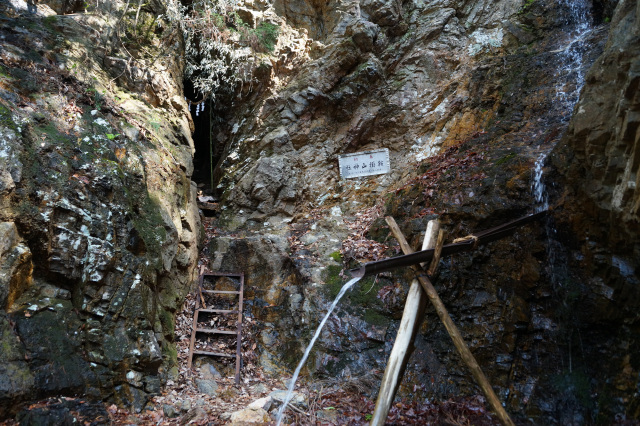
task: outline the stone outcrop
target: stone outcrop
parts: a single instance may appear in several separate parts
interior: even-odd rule
[[[111,400],[139,410],[175,370],[174,315],[194,280],[200,220],[195,203],[195,184],[191,183],[193,144],[191,137],[192,123],[182,93],[180,56],[162,55],[164,47],[179,53],[181,36],[157,17],[163,13],[161,2],[148,3],[132,16],[121,14],[126,2],[100,2],[101,9],[82,3],[94,13],[54,14],[80,11],[70,2],[39,3],[36,15],[28,12],[17,2],[0,2],[2,49],[0,53],[0,367],[0,418],[18,410],[21,402],[51,395],[85,395],[91,398]],[[136,50],[144,41],[145,52]]]
[[[566,176],[567,190],[571,191],[565,204],[572,214],[578,214],[571,205],[576,204],[589,213],[577,216],[593,221],[593,226],[577,222],[574,231],[583,238],[594,239],[600,244],[629,259],[638,259],[640,255],[640,246],[637,238],[640,233],[640,183],[638,175],[638,160],[640,153],[639,129],[640,123],[640,71],[638,59],[640,55],[640,15],[637,3],[632,1],[622,1],[612,21],[613,27],[604,53],[596,62],[586,77],[586,83],[580,101],[577,105],[567,134],[558,148],[558,153],[563,155],[555,165],[561,174]],[[558,162],[568,161],[568,167]]]
[[[293,216],[307,206],[330,207],[328,196],[339,192],[341,185],[336,159],[339,154],[384,147],[391,149],[392,173],[376,181],[376,191],[383,191],[407,176],[415,165],[440,149],[494,128],[501,133],[531,135],[555,128],[566,122],[569,111],[556,101],[557,87],[572,84],[566,75],[554,75],[548,70],[557,68],[563,60],[562,54],[568,35],[557,30],[563,8],[553,2],[536,2],[524,5],[513,2],[460,4],[451,2],[401,4],[396,2],[337,2],[330,14],[302,13],[302,21],[282,22],[303,26],[313,34],[309,16],[321,17],[325,35],[312,41],[302,38],[308,48],[294,51],[292,62],[301,64],[295,73],[287,72],[286,77],[275,66],[269,74],[260,75],[262,89],[250,94],[238,108],[226,111],[228,124],[217,129],[219,135],[228,134],[225,152],[218,166],[219,186],[234,222],[244,222],[255,212],[284,218]],[[598,54],[598,34],[586,35],[595,47],[578,66],[583,68]],[[545,120],[544,127],[535,120]],[[310,10],[316,6],[305,3]]]
[[[14,222],[1,222],[0,227],[0,263],[2,269],[0,271],[0,306],[5,309],[13,304],[16,299],[30,286],[32,279],[33,266],[31,252],[29,248],[24,243],[18,234],[17,229]]]

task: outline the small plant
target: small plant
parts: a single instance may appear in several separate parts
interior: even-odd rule
[[[214,98],[219,95],[232,94],[240,83],[251,77],[251,73],[244,74],[247,68],[245,64],[254,62],[254,55],[234,46],[232,42],[238,38],[233,36],[238,34],[242,44],[248,44],[253,52],[273,52],[279,33],[279,25],[264,21],[253,30],[238,16],[236,3],[230,0],[195,0],[186,6],[177,0],[169,0],[165,17],[174,28],[179,28],[184,35],[186,58],[185,77],[191,79],[197,92],[204,98]]]
[[[44,25],[48,30],[52,31],[55,29],[53,25],[56,23],[57,19],[57,15],[52,15],[54,16],[49,16],[45,17],[42,21]]]
[[[522,7],[519,12],[520,14],[524,13],[534,4],[536,0],[525,0],[525,1]]]
[[[114,134],[108,133],[104,135],[106,135],[106,136],[109,140],[113,140],[117,138],[120,135],[118,134]]]
[[[101,103],[102,97],[102,96],[101,92],[92,86],[86,89],[86,90],[93,98],[95,109],[99,111],[101,110],[102,102]]]
[[[258,25],[256,29],[250,31],[253,41],[250,45],[256,51],[273,52],[279,33],[279,26],[269,22],[263,21]]]

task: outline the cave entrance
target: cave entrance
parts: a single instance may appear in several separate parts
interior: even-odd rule
[[[189,109],[194,125],[193,139],[195,148],[194,160],[194,170],[192,179],[198,186],[199,191],[206,195],[213,195],[215,182],[212,182],[212,169],[215,165],[216,157],[216,147],[215,141],[212,137],[212,129],[211,102],[203,100],[201,95],[195,91],[191,81],[185,79],[184,84],[184,94],[189,105]]]

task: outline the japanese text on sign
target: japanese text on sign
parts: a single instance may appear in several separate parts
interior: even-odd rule
[[[342,178],[350,178],[368,176],[388,173],[390,171],[389,154],[388,149],[375,150],[343,155],[339,156],[339,163],[340,173]]]

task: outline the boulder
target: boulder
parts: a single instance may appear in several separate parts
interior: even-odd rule
[[[164,404],[162,408],[164,416],[168,418],[174,418],[179,416],[178,412],[173,405],[168,404]]]
[[[201,373],[203,378],[207,380],[213,380],[222,377],[221,373],[217,370],[213,364],[207,363],[203,363],[200,368]]]
[[[257,407],[258,408],[247,407],[247,408],[237,411],[231,414],[228,425],[235,426],[239,426],[253,424],[267,424],[271,419],[267,411],[261,408]]]
[[[301,393],[294,391],[291,396],[289,403],[298,406],[303,407],[307,407],[307,399],[305,395]],[[269,395],[273,400],[275,402],[281,404],[283,403],[288,391],[286,390],[273,390]]]
[[[181,417],[180,418],[180,425],[196,424],[200,424],[206,422],[208,418],[207,412],[203,408],[199,407],[195,407],[190,410]]]
[[[267,396],[254,401],[246,408],[254,409],[258,409],[259,408],[264,410],[268,412],[269,411],[271,407],[273,402],[273,398],[271,396]]]
[[[218,394],[216,392],[218,388],[217,384],[214,380],[196,379],[196,386],[199,392],[214,397]]]

